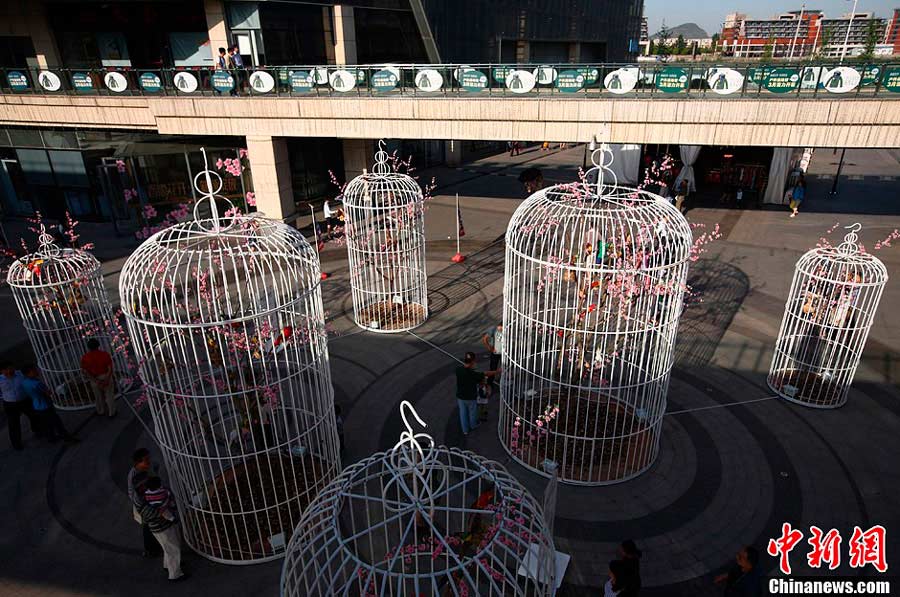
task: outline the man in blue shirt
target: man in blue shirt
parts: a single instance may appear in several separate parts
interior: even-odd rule
[[[32,407],[41,421],[41,426],[50,441],[54,442],[61,438],[67,443],[73,443],[79,441],[75,437],[68,433],[54,407],[51,395],[45,384],[40,380],[37,365],[27,365],[23,370],[24,377],[21,384],[22,390],[32,401]]]
[[[21,417],[23,413],[29,420],[32,432],[38,435],[40,428],[29,398],[22,390],[23,374],[8,363],[2,363],[0,367],[0,397],[6,417],[11,445],[17,450],[24,450],[21,433]]]

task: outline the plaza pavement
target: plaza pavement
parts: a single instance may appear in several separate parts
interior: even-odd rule
[[[846,540],[853,526],[887,526],[889,563],[900,555],[900,393],[898,388],[900,345],[900,283],[890,280],[847,406],[835,411],[815,411],[773,399],[764,382],[795,260],[835,223],[862,222],[861,240],[870,246],[900,225],[898,195],[896,154],[850,152],[854,179],[843,181],[837,198],[827,198],[833,166],[829,155],[814,158],[807,201],[799,218],[789,219],[786,210],[750,211],[695,209],[688,216],[693,222],[721,226],[724,237],[691,267],[690,280],[703,299],[686,309],[680,328],[659,458],[647,473],[627,483],[601,488],[560,486],[555,523],[556,548],[573,555],[561,595],[598,595],[618,540],[633,538],[644,551],[642,570],[646,595],[716,595],[712,580],[744,543],[763,548],[785,520],[806,531],[810,525],[841,530]],[[348,463],[394,445],[400,430],[398,404],[405,399],[416,405],[437,442],[470,449],[504,463],[531,490],[540,494],[547,481],[510,462],[496,437],[497,409],[493,404],[489,422],[464,439],[459,430],[455,407],[452,357],[480,347],[480,334],[502,316],[503,235],[508,218],[525,194],[515,177],[524,166],[539,165],[550,182],[570,180],[582,162],[582,146],[558,153],[489,158],[459,169],[433,169],[440,186],[427,214],[430,320],[412,333],[388,336],[359,332],[352,324],[345,255],[341,247],[327,248],[321,257],[332,277],[323,284],[323,298],[335,331],[330,350],[336,400],[344,408]],[[0,530],[0,595],[43,596],[276,595],[281,562],[245,567],[218,566],[187,551],[190,580],[168,586],[157,563],[140,559],[140,531],[131,518],[124,487],[130,453],[136,446],[152,444],[141,422],[123,408],[118,418],[109,422],[84,413],[64,413],[64,420],[83,440],[75,446],[46,445],[29,438],[25,452],[11,451],[5,429],[0,429],[0,504],[5,505]],[[28,351],[5,289],[0,294],[0,313],[4,318],[0,354],[26,359]],[[455,193],[460,196],[466,231],[462,246],[469,259],[461,265],[452,264]],[[110,249],[104,268],[113,291],[124,252]],[[892,273],[900,271],[899,247],[878,252]],[[805,542],[792,554],[796,574],[822,574],[805,568]],[[775,559],[762,555],[763,568],[771,572]],[[846,566],[846,550],[841,574],[857,574]]]

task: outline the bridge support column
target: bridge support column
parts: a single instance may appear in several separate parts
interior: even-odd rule
[[[455,140],[445,141],[445,153],[446,165],[450,167],[456,167],[462,164],[462,142]]]
[[[344,183],[362,174],[364,169],[369,170],[374,162],[375,144],[375,140],[365,139],[345,139],[342,141],[343,147],[344,171]]]
[[[340,5],[335,5],[333,9],[334,11],[334,45],[335,63],[339,65],[354,64],[358,63],[356,42],[354,9],[352,6]]]
[[[268,136],[246,136],[247,147],[252,173],[254,191],[257,202],[257,209],[268,217],[285,221],[291,225],[298,216],[293,192],[289,158],[286,138],[275,138]]]
[[[210,49],[214,65],[218,59],[218,48],[222,47],[227,49],[229,45],[228,40],[226,21],[224,4],[224,0],[204,0],[204,10],[208,29]]]

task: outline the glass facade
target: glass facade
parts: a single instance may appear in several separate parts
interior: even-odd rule
[[[516,54],[516,45],[529,42],[531,52],[528,61],[541,62],[621,61],[633,57],[639,40],[642,0],[546,0],[538,3],[533,0],[421,0],[443,62],[496,62],[501,58],[505,61],[523,54]],[[585,53],[585,44],[591,45]]]

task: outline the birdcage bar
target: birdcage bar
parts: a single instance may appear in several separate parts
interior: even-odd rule
[[[859,224],[853,224],[843,243],[836,247],[824,246],[815,248],[803,255],[797,263],[767,381],[770,388],[784,399],[813,408],[837,408],[846,403],[888,276],[885,266],[877,257],[862,250],[858,242]]]
[[[139,368],[155,430],[180,506],[184,539],[196,551],[211,560],[231,564],[251,564],[281,557],[304,508],[339,471],[339,457],[320,282],[321,269],[315,252],[299,232],[283,223],[251,215],[220,217],[214,201],[228,202],[218,195],[198,203],[193,220],[165,229],[146,240],[126,262],[120,280],[120,292],[131,338],[140,361]],[[206,171],[206,186],[194,184],[200,194],[217,193],[222,183],[215,173]],[[204,218],[197,215],[201,206],[212,215]]]
[[[421,325],[428,317],[424,223],[424,195],[416,180],[392,167],[382,141],[375,157],[376,162],[371,173],[365,172],[348,183],[343,193],[345,225],[355,322],[360,327],[371,331],[387,333],[405,331]]]
[[[668,202],[654,194],[619,186],[609,168],[612,153],[600,148],[591,155],[595,166],[582,181],[537,191],[516,210],[507,229],[504,301],[504,343],[499,430],[501,442],[513,458],[532,470],[545,475],[545,461],[557,463],[560,482],[593,485],[622,482],[649,469],[657,455],[679,317],[681,313],[692,240],[690,228],[683,216]]]
[[[426,434],[413,432],[407,413],[422,423],[407,401],[400,406],[407,429],[394,449],[374,455],[347,468],[309,507],[292,538],[282,572],[281,591],[282,597],[383,596],[413,597],[418,595],[547,596],[554,594],[555,552],[540,504],[502,467],[471,452],[439,446]]]
[[[100,262],[86,250],[58,247],[42,225],[39,240],[40,245],[37,251],[13,262],[7,273],[7,278],[44,382],[52,392],[53,405],[62,411],[94,408],[96,395],[80,364],[81,358],[87,351],[86,341],[94,337],[100,342],[101,348],[113,357],[114,377],[120,391],[130,386],[130,376],[123,346],[115,345],[111,331],[115,329],[114,316],[104,284]]]

